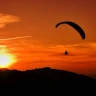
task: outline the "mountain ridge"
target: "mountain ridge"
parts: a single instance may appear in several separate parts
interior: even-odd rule
[[[62,88],[63,88],[67,89],[68,87],[68,90],[74,87],[75,87],[75,89],[83,87],[81,88],[85,89],[86,88],[91,89],[95,87],[96,85],[96,79],[94,79],[90,77],[84,75],[71,72],[64,70],[53,69],[49,67],[46,67],[42,68],[38,68],[31,70],[19,71],[21,70],[10,70],[5,68],[1,69],[0,70],[0,87],[3,88],[7,88],[7,89],[11,87],[11,89],[16,88],[20,89],[24,89],[29,90],[30,88],[34,88],[35,90],[40,89],[41,89],[41,86],[44,90],[46,88],[50,88],[49,90],[53,89],[53,88],[57,90],[62,90]],[[90,86],[92,87],[89,87]]]

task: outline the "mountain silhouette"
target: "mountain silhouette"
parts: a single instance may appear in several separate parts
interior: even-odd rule
[[[74,82],[79,84],[80,82],[88,84],[91,83],[96,82],[96,80],[90,77],[75,73],[62,70],[52,69],[48,67],[44,67],[46,68],[42,68],[31,70],[22,71],[16,70],[9,70],[5,68],[4,69],[0,69],[0,85],[4,86],[5,85],[15,85],[13,86],[18,85],[22,85],[22,84],[26,85],[30,84],[30,85],[34,83],[34,82],[31,81],[57,81],[61,82],[63,81],[62,85],[64,83],[71,83],[69,82],[73,83]]]
[[[15,89],[17,90],[15,90],[17,93],[19,89],[22,94],[26,94],[24,92],[32,93],[31,92],[31,91],[34,92],[33,90],[37,91],[38,92],[40,90],[47,90],[43,92],[47,92],[47,91],[49,92],[45,94],[47,94],[51,92],[51,91],[57,93],[57,92],[61,92],[62,94],[66,94],[64,93],[65,91],[63,90],[67,90],[67,91],[75,89],[73,90],[75,90],[79,88],[82,88],[78,91],[82,92],[83,89],[85,93],[86,92],[91,92],[89,91],[96,86],[96,79],[90,78],[92,77],[84,76],[84,75],[71,72],[65,71],[66,70],[51,69],[50,67],[46,67],[44,68],[40,68],[32,70],[21,71],[17,70],[10,70],[5,68],[1,69],[0,70],[0,88],[1,88],[7,91],[10,90],[8,91]],[[89,89],[86,91],[85,90],[85,89]],[[21,91],[21,90],[25,90],[26,91]],[[28,91],[31,90],[30,92]]]

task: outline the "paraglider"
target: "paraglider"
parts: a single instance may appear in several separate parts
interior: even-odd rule
[[[58,28],[58,26],[60,26],[62,24],[67,24],[74,28],[80,35],[83,40],[85,39],[85,33],[83,29],[77,24],[73,22],[69,21],[63,21],[65,22],[61,22],[57,23],[55,27]],[[68,51],[64,51],[66,52],[63,54],[68,55]]]
[[[84,41],[85,37],[85,32],[84,31],[80,26],[73,22],[69,21],[64,21],[66,22],[58,22],[60,23],[56,24],[56,27],[57,29],[59,25],[63,24],[67,24],[74,28],[80,35]]]

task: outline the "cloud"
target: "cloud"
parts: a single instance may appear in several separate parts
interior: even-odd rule
[[[5,14],[0,14],[0,28],[4,28],[6,25],[12,23],[21,21],[19,20],[21,19],[17,16]]]
[[[21,54],[21,57],[22,56],[25,56],[24,58],[28,58],[26,57],[30,56],[33,58],[40,56],[39,61],[41,57],[41,60],[49,61],[48,60],[50,61],[51,60],[59,61],[58,62],[62,60],[64,61],[73,62],[77,62],[86,61],[95,60],[96,58],[96,43],[86,43],[82,44],[66,45],[67,46],[61,45],[49,45],[47,46],[46,44],[46,46],[42,44],[41,45],[39,44],[34,44],[31,40],[31,43],[29,39],[28,42],[27,39],[25,37],[23,40],[22,40],[23,39],[19,40],[20,44],[18,42],[17,46],[13,46],[14,48],[13,52],[17,52],[17,53]],[[67,49],[69,52],[69,54],[66,59],[66,56],[64,54],[65,49]],[[38,62],[38,58],[31,60],[33,61],[37,60]],[[22,53],[26,53],[26,56],[22,54]],[[15,44],[17,42],[16,40]],[[25,39],[26,39],[25,41],[24,39]],[[9,47],[11,47],[10,45]]]
[[[31,36],[20,36],[22,37],[18,37],[10,38],[0,39],[0,41],[5,41],[10,40],[14,40],[26,38],[33,37]]]

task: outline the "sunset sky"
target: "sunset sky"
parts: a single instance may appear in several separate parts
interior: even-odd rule
[[[96,32],[95,34],[96,28],[96,1],[94,0],[0,0],[0,49],[4,50],[4,52],[13,55],[15,59],[15,62],[14,62],[7,67],[13,69],[24,70],[38,68],[44,67],[48,66],[54,68],[66,70],[75,72],[88,75],[96,75]],[[84,30],[86,35],[86,39],[82,41],[82,39],[76,30],[75,30],[71,27],[67,25],[63,25],[58,28],[55,28],[55,26],[58,22],[62,22],[60,21],[72,21],[80,25]],[[64,56],[63,52],[66,50],[70,51],[69,52],[69,56]],[[28,37],[25,36],[30,36]]]

